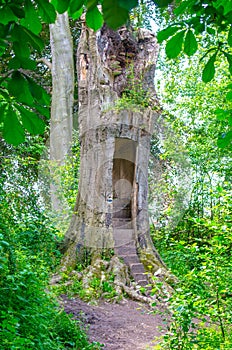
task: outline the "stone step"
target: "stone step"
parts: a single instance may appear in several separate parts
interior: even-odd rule
[[[137,255],[138,254],[133,254],[135,255],[129,255],[121,256],[121,257],[124,261],[126,265],[130,266],[130,264],[135,264],[140,263],[140,261]]]
[[[125,210],[129,210],[131,207],[131,205],[129,204],[119,204],[115,205],[115,203],[113,206],[114,210],[118,210],[116,209],[120,210],[125,209]]]
[[[145,270],[143,265],[140,261],[137,253],[134,236],[134,230],[127,228],[120,228],[114,227],[113,231],[113,235],[115,244],[115,254],[119,257],[123,259],[125,263],[128,267],[131,275],[138,284],[145,287],[148,283],[147,277],[145,273]]]
[[[135,246],[133,247],[134,246],[125,247],[125,245],[121,246],[119,246],[115,247],[115,251],[116,255],[119,255],[117,256],[122,257],[128,255],[136,255],[136,250]]]
[[[135,281],[142,287],[147,287],[149,283],[148,282],[147,280],[143,279],[143,280],[136,281],[138,280]]]
[[[132,228],[132,224],[131,219],[123,218],[125,219],[119,218],[113,218],[113,227],[116,228],[120,228],[124,229],[122,228],[128,229],[126,228],[130,229]]]
[[[129,263],[129,267],[132,275],[137,274],[144,274],[145,272],[145,271],[144,267],[142,263]]]
[[[114,211],[113,214],[113,218],[116,219],[121,219],[125,220],[127,219],[131,219],[131,211],[119,210],[121,211]]]
[[[136,282],[144,280],[147,280],[147,278],[145,274],[143,273],[134,273],[132,274],[131,274],[134,279]]]
[[[113,230],[113,235],[115,243],[115,246],[120,246],[130,244],[131,241],[135,247],[134,240],[134,232],[132,229],[126,228],[117,228]]]

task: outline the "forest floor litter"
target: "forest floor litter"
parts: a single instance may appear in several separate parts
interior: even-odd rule
[[[161,341],[157,339],[166,333],[167,321],[168,317],[162,308],[157,306],[156,313],[147,305],[128,299],[124,299],[116,303],[108,302],[104,300],[99,301],[97,305],[93,305],[76,298],[69,299],[66,295],[62,295],[62,304],[66,313],[71,314],[76,318],[82,321],[85,326],[90,342],[98,342],[104,345],[102,349],[107,350],[149,350],[153,348],[153,346]]]

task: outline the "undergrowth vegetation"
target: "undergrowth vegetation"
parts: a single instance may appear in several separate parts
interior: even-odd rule
[[[231,257],[232,235],[232,215],[230,199],[231,193],[226,191],[220,191],[220,203],[214,207],[214,214],[212,218],[203,217],[201,218],[194,218],[188,213],[183,221],[177,226],[173,232],[162,232],[161,235],[154,232],[154,237],[155,243],[169,267],[178,278],[178,283],[175,287],[175,291],[169,300],[169,309],[171,321],[169,331],[165,336],[161,347],[156,348],[169,349],[231,349],[232,345],[232,335],[231,324],[232,320],[231,301],[232,296],[231,292],[232,288],[232,261]]]
[[[115,277],[114,274],[109,272],[103,263],[99,265],[99,269],[93,268],[86,268],[80,264],[80,265],[76,267],[76,270],[70,271],[60,272],[60,278],[59,283],[54,284],[51,289],[54,294],[58,296],[62,294],[66,294],[70,298],[74,297],[78,297],[85,301],[89,302],[89,301],[93,302],[101,298],[111,301],[119,300],[120,298],[116,291],[114,281]]]
[[[43,350],[72,349],[99,349],[99,344],[89,344],[82,324],[75,321],[62,310],[48,288],[48,283],[51,273],[59,263],[60,254],[57,248],[59,237],[57,230],[51,225],[51,221],[46,217],[36,189],[37,160],[34,153],[32,158],[26,157],[22,147],[14,151],[14,157],[10,156],[7,148],[2,144],[3,155],[1,159],[0,202],[0,300],[1,307],[0,312],[0,346],[2,350],[25,349]]]

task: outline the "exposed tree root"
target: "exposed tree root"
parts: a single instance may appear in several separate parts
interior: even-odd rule
[[[93,280],[98,281],[99,286],[98,297],[104,297],[107,293],[100,289],[104,283],[108,283],[110,280],[111,285],[115,292],[113,297],[111,299],[116,301],[122,299],[126,295],[133,300],[145,303],[150,305],[157,301],[163,301],[171,295],[173,290],[168,282],[168,278],[173,281],[173,276],[169,275],[167,270],[160,268],[154,273],[148,273],[147,276],[150,284],[146,287],[141,287],[135,282],[133,282],[129,273],[128,268],[117,256],[114,256],[108,261],[98,258],[90,265],[81,272],[73,270],[69,273],[61,269],[59,274],[53,276],[50,282],[51,285],[62,286],[68,290],[72,290],[72,287],[76,281],[81,282],[83,291],[91,298],[91,292],[93,289]],[[93,294],[93,300],[97,296]],[[65,274],[65,279],[61,276]]]

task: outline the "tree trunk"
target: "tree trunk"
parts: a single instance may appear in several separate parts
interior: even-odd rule
[[[52,209],[57,212],[62,212],[64,205],[60,188],[60,184],[59,167],[65,164],[65,157],[66,157],[70,149],[72,139],[73,117],[74,83],[74,73],[73,48],[72,39],[69,26],[68,13],[58,14],[55,23],[50,25],[50,38],[52,58],[52,98],[51,113],[50,136],[50,154],[52,178],[51,189],[51,199]]]
[[[148,166],[150,150],[150,141],[155,120],[158,116],[158,105],[155,95],[153,80],[158,50],[157,38],[150,32],[143,29],[133,32],[124,27],[115,32],[104,25],[102,29],[96,33],[83,25],[77,56],[77,63],[79,94],[79,129],[81,145],[81,161],[79,191],[74,214],[69,229],[66,234],[63,247],[65,252],[63,263],[67,266],[75,266],[77,260],[81,260],[88,256],[92,262],[103,252],[109,250],[119,257],[129,266],[133,277],[142,284],[145,280],[143,263],[145,267],[152,266],[153,271],[164,265],[152,243],[149,231],[148,202]]]

